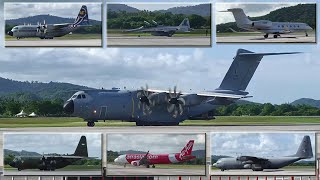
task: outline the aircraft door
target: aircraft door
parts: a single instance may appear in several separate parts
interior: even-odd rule
[[[101,105],[100,110],[99,118],[103,119],[107,119],[107,106],[102,106]]]

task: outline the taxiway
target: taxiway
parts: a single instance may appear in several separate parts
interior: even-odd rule
[[[135,36],[108,36],[107,41],[107,46],[110,47],[117,47],[121,46],[125,47],[134,46],[205,46],[210,47],[211,45],[211,37],[209,36],[194,36],[178,37],[172,36],[174,37],[152,36],[143,36],[139,37]]]

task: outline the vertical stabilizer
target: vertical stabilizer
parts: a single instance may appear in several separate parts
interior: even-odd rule
[[[73,155],[76,156],[88,157],[87,143],[86,136],[81,136],[80,140],[76,149]]]
[[[80,10],[76,19],[75,18],[75,22],[73,24],[74,26],[83,25],[89,25],[89,20],[88,15],[87,6],[83,5]]]
[[[189,156],[192,154],[193,144],[194,146],[194,140],[190,140],[186,145],[181,151],[180,153],[180,157]]]
[[[295,155],[292,156],[298,157],[302,159],[308,159],[313,157],[313,153],[311,144],[311,140],[309,136],[304,136],[304,137]]]
[[[241,8],[232,8],[234,9],[229,9],[226,11],[231,12],[232,12],[235,19],[236,23],[239,28],[244,27],[251,24],[252,23]]]

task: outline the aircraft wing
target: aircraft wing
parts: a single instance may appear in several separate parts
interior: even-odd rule
[[[268,159],[264,158],[257,157],[251,156],[241,156],[237,157],[237,159],[238,161],[242,161],[242,163],[251,164],[260,163],[264,161],[268,161]]]
[[[142,157],[139,161],[139,165],[149,165],[149,161],[147,157],[149,153],[149,151],[145,154],[146,155]]]
[[[194,94],[198,96],[205,97],[219,97],[224,98],[237,99],[248,98],[253,96],[241,95],[233,94],[221,93],[209,92],[205,92],[203,93],[180,93],[183,95],[189,95]],[[156,90],[148,89],[148,91],[155,93],[169,93],[169,91],[163,90]]]
[[[46,159],[83,159],[87,157],[78,156],[74,156],[62,155],[61,156],[57,155],[51,155],[53,156],[49,155],[50,156],[46,155],[48,156],[42,156]]]

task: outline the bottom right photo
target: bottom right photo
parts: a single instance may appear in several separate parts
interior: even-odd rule
[[[211,162],[210,175],[215,176],[244,176],[257,175],[261,176],[270,175],[280,175],[284,176],[288,175],[305,176],[314,176],[316,172],[316,134],[308,132],[258,132],[254,133],[234,132],[218,133],[211,133]]]

